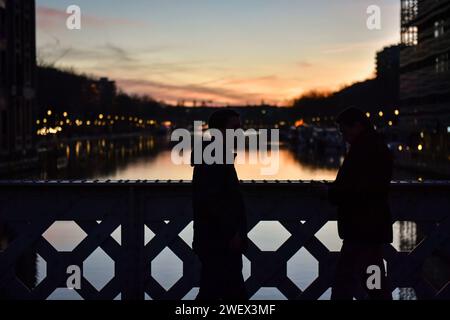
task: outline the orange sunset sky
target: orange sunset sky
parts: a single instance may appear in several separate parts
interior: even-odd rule
[[[129,93],[145,94],[168,103],[175,103],[181,100],[212,101],[216,104],[259,104],[261,100],[286,106],[290,100],[312,89],[331,91],[350,83],[373,77],[376,51],[399,41],[400,0],[333,0],[229,0],[225,1],[207,0],[139,0],[125,1],[113,0],[79,1],[53,0],[37,0],[37,28],[38,56],[40,60],[61,67],[71,67],[79,72],[108,77],[116,81],[119,88]],[[82,30],[68,30],[66,26],[66,8],[73,4],[79,5],[82,13]],[[374,4],[381,8],[382,30],[370,30],[366,27],[367,7]]]

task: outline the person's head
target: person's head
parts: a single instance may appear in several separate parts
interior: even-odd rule
[[[359,109],[352,107],[342,112],[338,117],[336,121],[343,136],[344,140],[350,144],[354,143],[363,133],[374,129],[365,113]]]
[[[208,123],[209,129],[217,129],[223,131],[227,129],[231,129],[236,130],[241,128],[241,124],[240,117],[239,113],[233,110],[229,109],[219,109],[212,114],[209,119]]]

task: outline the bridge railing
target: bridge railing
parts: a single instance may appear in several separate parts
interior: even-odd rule
[[[191,198],[191,183],[186,181],[2,181],[0,187],[0,297],[11,299],[47,299],[59,288],[67,288],[69,266],[78,266],[81,271],[81,282],[76,294],[84,299],[181,299],[199,284],[199,263],[188,242],[179,235],[188,230],[192,221]],[[275,181],[247,181],[242,183],[248,213],[249,231],[254,230],[260,223],[275,222],[281,233],[287,234],[284,242],[269,250],[263,248],[252,240],[245,257],[251,269],[245,280],[248,291],[251,297],[263,288],[276,288],[286,299],[319,299],[330,289],[339,252],[329,250],[316,234],[329,222],[336,220],[335,209],[326,202],[326,182]],[[450,182],[430,183],[394,182],[391,188],[391,205],[394,221],[409,221],[421,226],[421,242],[412,244],[411,250],[399,251],[391,245],[385,247],[385,257],[390,279],[394,288],[411,288],[418,299],[449,298],[450,285],[437,287],[430,283],[426,266],[437,252],[449,253],[450,219]],[[306,250],[318,263],[318,277],[302,289],[290,276],[290,261],[301,250]],[[92,254],[99,251],[114,264],[110,279],[100,287],[93,285],[84,269]],[[161,283],[161,276],[156,275],[154,262],[167,249],[180,260],[180,275],[169,287]],[[57,226],[61,221],[72,222],[85,235],[74,248],[58,248],[53,242],[55,238],[64,239],[66,230],[58,230]],[[35,283],[36,257],[45,262],[45,276]],[[300,265],[297,272],[303,272]]]

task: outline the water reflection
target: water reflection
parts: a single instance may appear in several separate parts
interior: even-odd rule
[[[151,163],[161,150],[167,149],[167,138],[163,137],[147,136],[137,136],[133,137],[114,139],[84,139],[72,141],[59,142],[54,150],[51,146],[46,151],[41,153],[41,164],[39,170],[32,172],[26,172],[14,176],[14,178],[41,179],[99,179],[117,176],[117,173],[138,163],[146,162]],[[119,179],[133,179],[125,176]]]
[[[0,177],[8,179],[118,179],[179,180],[190,180],[192,176],[192,168],[188,165],[175,165],[171,159],[171,145],[168,136],[130,136],[113,139],[80,139],[71,141],[49,142],[47,148],[43,148],[40,154],[40,165],[38,170]],[[342,151],[336,152],[325,152],[320,156],[311,149],[306,149],[299,146],[281,144],[278,152],[279,168],[275,175],[262,175],[262,168],[267,168],[267,164],[240,164],[236,166],[240,179],[247,180],[334,180],[338,169],[343,160]],[[394,179],[416,179],[418,174],[396,170]],[[243,151],[247,160],[254,156],[256,152]],[[191,154],[182,155],[189,160]],[[275,154],[271,154],[272,159]]]
[[[14,176],[14,178],[49,179],[99,179],[132,180],[136,179],[161,180],[190,180],[192,176],[192,169],[189,164],[175,165],[171,159],[171,150],[168,137],[154,136],[142,136],[111,140],[102,139],[80,140],[68,142],[61,142],[57,144],[57,150],[49,150],[42,156],[40,170],[33,172],[29,172]],[[339,157],[314,158],[312,154],[301,154],[285,145],[281,145],[278,151],[271,151],[270,157],[278,156],[279,162],[279,170],[273,175],[262,175],[262,168],[267,168],[267,164],[251,164],[247,162],[236,166],[240,179],[247,180],[257,179],[276,180],[334,180],[340,161]],[[255,156],[256,151],[243,151],[247,160]],[[190,159],[190,154],[185,154],[185,158]]]

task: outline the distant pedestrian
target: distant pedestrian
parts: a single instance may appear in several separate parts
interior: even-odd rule
[[[331,203],[337,206],[338,214],[338,231],[343,243],[332,290],[332,299],[352,299],[358,287],[365,290],[371,299],[392,299],[391,291],[388,284],[383,261],[383,246],[392,242],[393,237],[391,216],[388,201],[389,188],[393,169],[393,162],[391,154],[386,144],[381,137],[375,130],[366,116],[362,111],[351,107],[338,116],[337,122],[344,138],[350,145],[350,149],[339,171],[336,179],[329,189],[329,198]],[[381,288],[368,288],[366,283],[369,276],[368,266],[376,266],[380,271]]]
[[[194,240],[193,249],[199,257],[202,265],[200,288],[197,300],[248,300],[242,273],[242,255],[247,245],[247,229],[245,208],[237,174],[233,163],[228,165],[225,160],[227,150],[223,151],[223,164],[194,164],[193,183]],[[239,114],[229,109],[214,112],[209,120],[209,128],[221,130],[225,139],[225,129],[239,129],[241,125]]]

